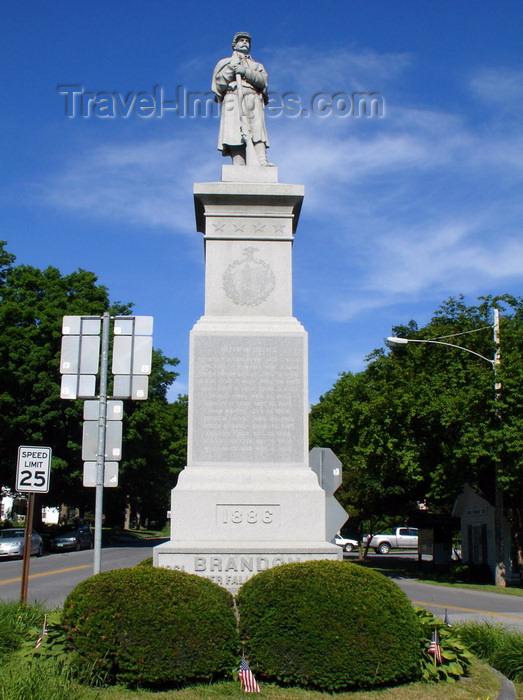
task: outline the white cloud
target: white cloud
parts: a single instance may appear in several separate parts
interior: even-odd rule
[[[289,91],[300,95],[301,99],[309,99],[315,92],[322,91],[333,94],[339,91],[379,91],[402,75],[409,66],[412,59],[410,55],[403,53],[392,53],[380,54],[374,51],[356,49],[312,51],[307,47],[295,47],[289,48],[273,48],[261,53],[270,54],[270,61],[262,61],[269,72],[269,89],[277,91]],[[253,57],[257,60],[256,51],[253,51]]]
[[[470,88],[476,98],[486,103],[496,106],[500,112],[514,112],[515,108],[523,102],[523,71],[510,68],[489,68],[482,68],[474,74],[470,82]]]
[[[346,321],[369,311],[417,300],[428,294],[436,296],[461,293],[468,294],[481,293],[486,287],[499,284],[507,284],[511,278],[519,280],[523,277],[523,241],[510,236],[478,238],[474,233],[480,222],[472,217],[470,221],[445,223],[440,228],[402,232],[391,230],[388,235],[376,238],[364,259],[356,276],[357,282],[344,292],[344,281],[340,280],[338,289],[329,289],[330,302],[327,306],[329,317],[338,321]]]
[[[520,241],[521,206],[518,202],[523,162],[523,132],[519,123],[506,130],[503,115],[494,112],[487,127],[477,125],[467,114],[392,103],[383,119],[328,118],[268,119],[269,135],[273,144],[270,157],[280,166],[280,180],[306,184],[305,214],[311,224],[311,256],[321,259],[320,273],[306,281],[312,307],[320,296],[330,318],[342,321],[365,312],[429,294],[453,292],[481,293],[484,283],[502,283],[523,273],[523,245]],[[158,137],[132,143],[99,145],[65,163],[62,176],[47,181],[44,193],[51,205],[87,216],[186,233],[195,231],[191,192],[193,183],[218,179],[222,160],[215,148],[218,120],[203,120],[189,129],[185,120],[173,122],[174,135],[165,138],[163,129]],[[305,49],[280,50],[270,57],[274,67],[278,66],[278,85],[292,84],[295,92],[318,89],[384,89],[399,79],[411,65],[409,56],[327,51],[310,56]],[[522,73],[485,70],[476,74],[470,86],[478,97],[503,99],[520,94]]]
[[[211,164],[193,138],[183,137],[176,139],[154,139],[132,143],[99,145],[83,153],[77,153],[64,165],[60,176],[49,179],[42,187],[42,194],[52,206],[62,209],[70,209],[92,218],[111,219],[127,223],[193,232],[194,228],[194,217],[192,209],[192,188],[194,180],[215,178],[216,166]]]

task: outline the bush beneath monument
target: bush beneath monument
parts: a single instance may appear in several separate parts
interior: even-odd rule
[[[198,681],[210,681],[228,674],[237,663],[238,638],[231,594],[206,579],[182,572],[144,566],[101,573],[82,582],[70,593],[64,604],[62,620],[75,650],[75,663],[81,675],[96,669],[98,677],[106,675],[106,682],[122,682],[132,686],[161,687],[167,685],[180,685]]]
[[[153,567],[153,558],[154,557],[150,556],[138,563],[136,566],[141,567],[143,566],[148,567]]]
[[[323,560],[282,565],[258,574],[245,583],[239,591],[240,633],[250,665],[257,676],[285,685],[296,685],[329,692],[402,683],[420,677],[420,629],[411,605],[403,592],[385,576],[352,564]]]

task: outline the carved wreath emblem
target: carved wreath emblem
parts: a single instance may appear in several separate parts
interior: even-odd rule
[[[270,265],[262,260],[253,258],[257,248],[249,247],[243,250],[243,258],[233,261],[226,270],[223,276],[223,287],[226,294],[236,304],[240,305],[255,306],[266,300],[274,288],[275,284],[275,277]]]

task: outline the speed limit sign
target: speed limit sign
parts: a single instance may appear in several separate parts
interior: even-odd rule
[[[30,446],[20,446],[18,450],[16,485],[16,491],[21,492],[48,493],[49,489],[49,479],[52,451],[50,447]]]

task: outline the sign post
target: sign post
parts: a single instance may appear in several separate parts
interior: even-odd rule
[[[21,584],[20,601],[24,605],[27,600],[28,581],[31,549],[32,537],[33,514],[34,508],[34,493],[31,491],[28,495],[25,533],[23,559]]]
[[[84,486],[95,486],[94,562],[93,574],[101,573],[103,505],[103,488],[118,486],[118,461],[121,457],[123,401],[108,401],[108,363],[110,343],[110,314],[106,311],[101,317],[83,316],[64,316],[62,327],[63,334],[60,368],[62,374],[61,399],[91,398],[96,396],[96,377],[99,371],[98,401],[87,401],[84,407],[84,423],[82,449],[82,456],[84,460]],[[114,339],[112,356],[113,388],[113,398],[120,399],[147,400],[148,395],[148,376],[151,372],[153,318],[149,316],[115,316],[114,321]],[[114,461],[104,461],[110,457]]]
[[[34,502],[34,493],[47,493],[49,489],[49,479],[52,453],[51,448],[38,446],[20,446],[18,450],[16,485],[16,491],[28,493],[24,546],[20,601],[26,604],[31,548]]]
[[[106,435],[108,364],[110,315],[106,311],[102,318],[102,357],[100,375],[98,426],[98,445],[96,463],[95,512],[94,557],[93,574],[101,573],[101,566],[102,533],[103,513],[104,462],[105,458],[105,447]]]

